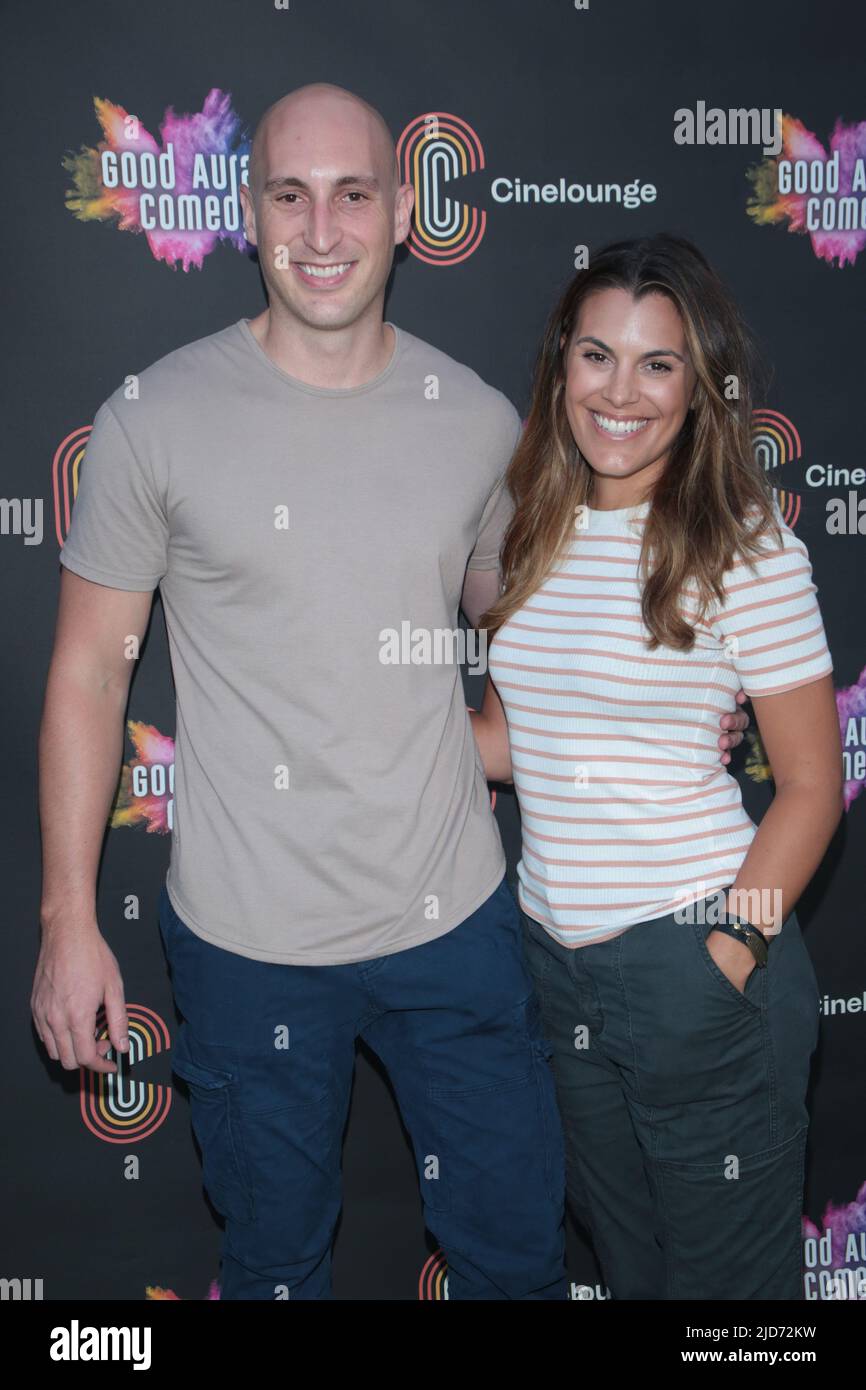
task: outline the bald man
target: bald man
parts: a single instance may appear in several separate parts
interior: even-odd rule
[[[130,674],[129,639],[145,634],[155,587],[161,587],[177,700],[174,819],[170,865],[160,899],[160,925],[181,1018],[173,1067],[188,1083],[206,1190],[225,1221],[220,1292],[225,1299],[329,1298],[332,1237],[340,1205],[341,1145],[359,1036],[383,1059],[414,1147],[426,1222],[447,1256],[451,1299],[561,1299],[567,1296],[563,1259],[563,1143],[549,1062],[502,850],[456,664],[432,638],[456,630],[459,605],[473,622],[498,592],[498,555],[512,507],[502,479],[521,428],[515,407],[471,370],[382,317],[394,250],[408,236],[414,193],[399,177],[393,142],[381,115],[347,91],[319,83],[294,92],[268,109],[255,134],[243,219],[269,292],[266,310],[167,355],[141,374],[137,400],[117,389],[98,410],[62,559],[60,606],[40,744],[42,784],[67,788],[63,807],[43,796],[43,940],[31,1006],[47,1053],[65,1066],[113,1072],[108,1043],[94,1042],[94,1015],[104,1002],[112,1049],[125,1051],[127,1022],[121,973],[96,921],[95,884],[101,838],[116,782]],[[430,637],[395,657],[392,635]]]

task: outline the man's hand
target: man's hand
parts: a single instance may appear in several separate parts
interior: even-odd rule
[[[718,747],[722,750],[721,763],[726,766],[731,760],[730,750],[736,747],[742,742],[744,730],[748,727],[750,722],[749,716],[744,710],[738,710],[734,713],[722,715],[718,725],[723,732],[718,741]],[[748,698],[742,689],[737,692],[735,699],[738,705],[743,704]]]
[[[753,969],[757,968],[755,960],[749,948],[741,942],[734,939],[727,934],[714,929],[707,935],[706,944],[709,953],[717,966],[732,984],[742,993]]]
[[[117,960],[94,923],[80,928],[45,929],[31,996],[31,1010],[38,1034],[52,1060],[59,1060],[67,1071],[84,1065],[94,1072],[113,1073],[117,1071],[117,1064],[105,1058],[110,1046],[118,1053],[128,1050],[128,1027],[123,984]],[[97,1042],[94,1036],[97,1010],[104,1004],[110,1038]]]

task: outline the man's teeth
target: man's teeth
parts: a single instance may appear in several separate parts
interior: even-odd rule
[[[338,265],[321,266],[299,263],[299,268],[306,274],[319,278],[332,278],[345,272],[349,267],[351,263],[345,263]]]
[[[634,433],[640,430],[649,422],[646,418],[629,421],[622,421],[601,415],[593,411],[592,415],[595,422],[607,432],[613,435],[625,435]]]

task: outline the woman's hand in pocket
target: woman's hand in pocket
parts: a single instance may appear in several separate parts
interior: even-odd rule
[[[748,947],[721,931],[711,930],[706,939],[707,950],[717,966],[731,983],[743,994],[745,988],[745,984],[756,965],[754,957]]]

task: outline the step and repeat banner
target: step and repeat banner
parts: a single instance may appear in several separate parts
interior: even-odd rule
[[[170,1071],[177,1024],[155,913],[172,837],[174,696],[159,597],[132,686],[123,759],[100,872],[99,923],[122,968],[128,1002],[133,1064],[119,1077],[69,1073],[46,1057],[29,1019],[29,994],[37,950],[40,871],[35,749],[61,571],[56,557],[70,523],[95,410],[118,385],[173,349],[263,309],[262,279],[242,231],[239,200],[256,119],[280,95],[309,81],[332,81],[357,92],[383,111],[417,200],[411,240],[397,255],[386,316],[469,365],[526,411],[531,369],[546,313],[582,255],[608,240],[666,229],[692,238],[731,286],[774,368],[771,392],[754,410],[754,449],[775,485],[785,519],[809,547],[831,650],[845,762],[845,818],[798,912],[821,987],[821,1041],[814,1065],[803,1238],[805,1299],[866,1299],[866,1138],[863,1067],[866,1009],[863,891],[866,854],[866,451],[861,430],[866,292],[866,85],[862,63],[866,23],[854,6],[767,0],[699,11],[686,0],[650,7],[638,0],[353,3],[349,0],[210,0],[205,6],[156,0],[136,7],[88,3],[5,6],[6,312],[4,316],[7,453],[2,538],[6,577],[3,841],[6,848],[6,1117],[4,1297],[89,1300],[218,1298],[219,1225],[203,1193],[186,1092]],[[375,1059],[361,1048],[345,1147],[345,1198],[335,1252],[335,1295],[349,1299],[446,1299],[447,1267],[423,1226],[414,1163],[387,1080]],[[772,797],[766,756],[753,728],[733,764],[750,814],[758,820]],[[588,1244],[569,1230],[569,1265],[575,1302],[608,1297]],[[513,792],[498,788],[493,799],[514,877],[520,830]],[[484,678],[466,676],[467,704],[480,704]],[[48,785],[44,795],[66,802],[67,788]]]

